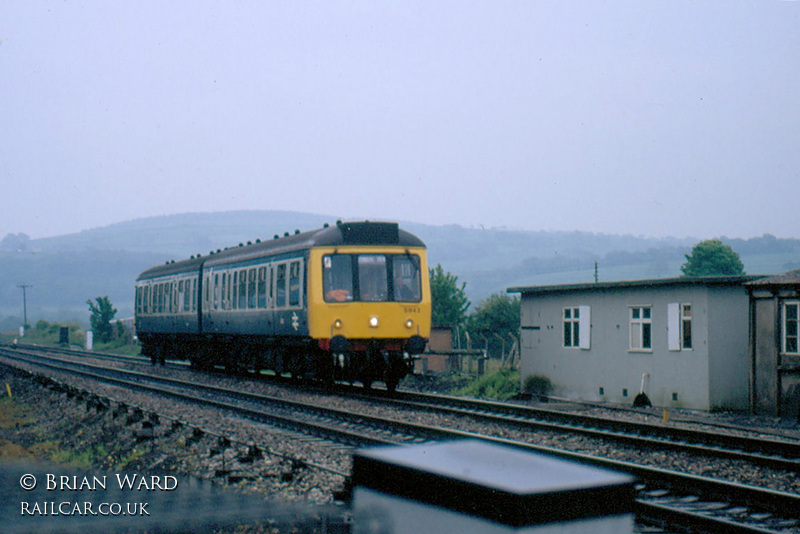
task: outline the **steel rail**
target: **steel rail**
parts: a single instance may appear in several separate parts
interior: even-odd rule
[[[351,424],[362,424],[378,425],[393,432],[401,431],[407,434],[433,440],[467,438],[478,439],[600,466],[629,473],[651,485],[670,488],[670,492],[684,492],[690,495],[702,494],[703,498],[722,499],[731,503],[725,507],[738,505],[750,508],[755,507],[776,515],[791,510],[800,510],[800,495],[780,492],[680,473],[566,451],[468,432],[363,415],[340,410],[322,409],[316,406],[306,405],[304,409],[330,413],[337,419],[350,420]],[[171,383],[178,387],[197,387],[196,383],[167,379],[133,371],[102,368],[108,372],[128,375],[137,381],[115,378],[101,373],[59,368],[61,370],[93,377],[98,380],[109,381],[193,402],[197,402],[222,408],[261,422],[279,425],[288,425],[293,429],[301,427],[316,435],[340,439],[349,444],[390,443],[407,443],[406,439],[366,437],[363,433],[334,429],[332,425],[306,422],[298,423],[295,418],[287,418],[229,403],[208,399],[155,386],[148,386],[141,383],[142,379]],[[742,532],[771,532],[760,527],[740,522],[734,522],[727,518],[708,517],[707,522],[718,526],[716,531],[731,531],[732,525]],[[261,402],[271,399],[264,396],[200,384],[202,390]],[[637,507],[650,510],[649,515],[663,516],[660,504],[653,505],[642,498],[637,498]],[[683,515],[685,511],[669,506],[670,513]],[[66,362],[73,366],[98,367],[93,365]],[[303,403],[291,402],[292,409],[300,408]],[[56,368],[60,366],[46,363],[34,363]],[[697,521],[687,517],[686,522]]]

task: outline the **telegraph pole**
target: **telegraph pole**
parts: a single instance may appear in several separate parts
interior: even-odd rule
[[[24,312],[23,331],[28,328],[27,311],[27,302],[26,293],[26,289],[34,286],[27,284],[22,284],[17,286],[23,290],[23,308]]]

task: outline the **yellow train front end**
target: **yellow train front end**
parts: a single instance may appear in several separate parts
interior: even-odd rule
[[[420,242],[414,246],[360,245],[326,246],[314,247],[309,252],[307,277],[309,334],[328,355],[334,378],[351,382],[358,380],[369,388],[374,380],[385,381],[388,390],[394,390],[399,382],[413,367],[413,357],[423,352],[430,334],[431,300],[426,250]]]

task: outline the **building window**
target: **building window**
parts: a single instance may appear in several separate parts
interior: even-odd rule
[[[691,350],[693,345],[692,342],[692,305],[685,303],[668,303],[668,323],[667,327],[668,335],[668,348],[670,351]]]
[[[799,332],[800,312],[800,301],[788,301],[783,303],[782,312],[782,352],[785,354],[800,354]]]
[[[578,307],[563,308],[563,347],[572,348],[590,349],[590,306],[580,306]]]
[[[580,325],[579,321],[580,317],[579,312],[579,308],[564,308],[563,313],[564,319],[563,323],[564,347],[579,347],[579,337]]]
[[[681,304],[681,348],[685,350],[692,349],[692,311],[691,304]]]
[[[651,307],[630,307],[630,349],[634,351],[648,351],[652,350],[652,330]]]

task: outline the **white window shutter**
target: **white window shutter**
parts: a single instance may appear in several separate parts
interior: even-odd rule
[[[668,350],[673,351],[677,351],[681,350],[680,343],[680,307],[679,303],[668,303],[668,321],[667,326]]]
[[[579,306],[579,312],[580,316],[579,321],[579,348],[584,349],[590,349],[591,329],[591,315],[590,306]]]

